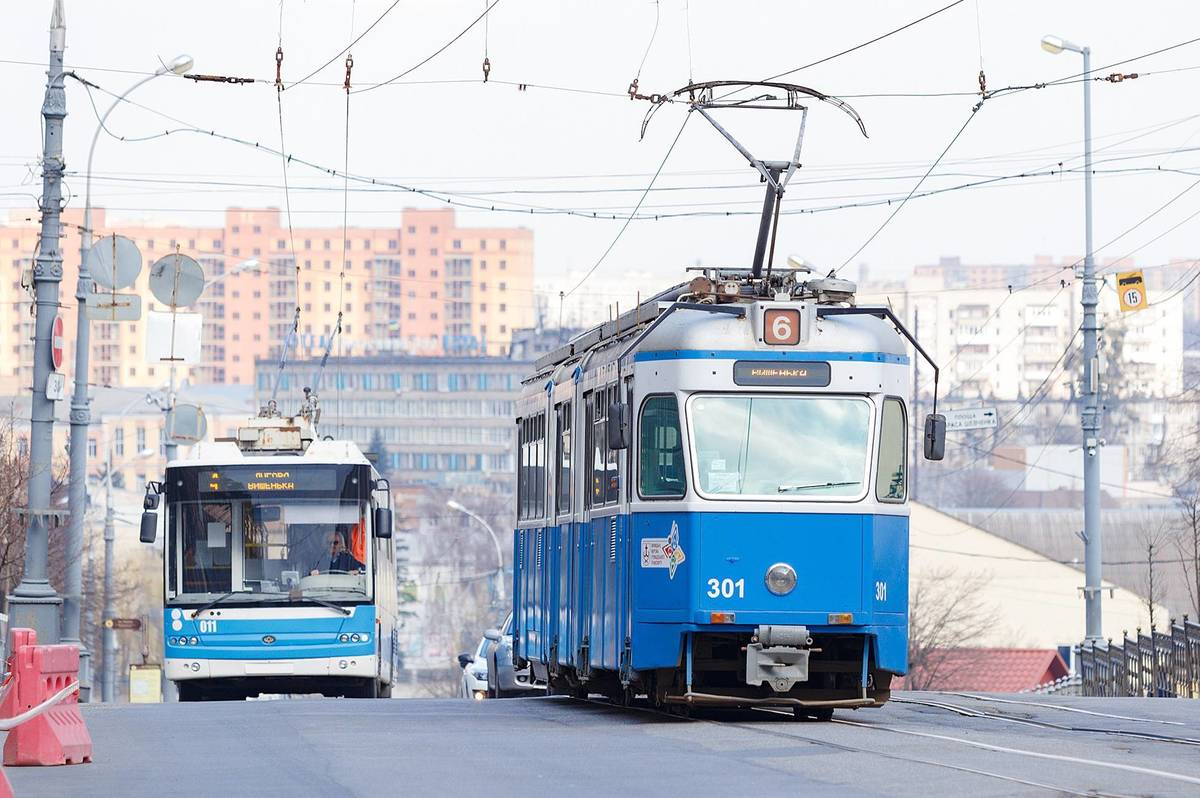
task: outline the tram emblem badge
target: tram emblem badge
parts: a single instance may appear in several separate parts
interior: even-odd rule
[[[677,522],[672,521],[670,533],[667,538],[646,538],[642,539],[641,562],[641,568],[667,568],[669,580],[673,580],[678,567],[687,558],[679,540],[679,530]]]

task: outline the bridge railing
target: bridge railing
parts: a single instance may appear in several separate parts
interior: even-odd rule
[[[1167,697],[1200,698],[1200,625],[1183,616],[1182,621],[1171,620],[1167,631],[1154,631],[1145,635],[1139,628],[1132,637],[1126,631],[1118,644],[1110,640],[1099,644],[1083,643],[1075,648],[1080,688],[1083,695],[1111,697]]]

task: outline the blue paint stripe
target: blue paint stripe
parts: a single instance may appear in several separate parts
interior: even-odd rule
[[[880,352],[842,352],[751,350],[664,350],[637,352],[634,357],[635,362],[640,361],[690,360],[695,359],[732,360],[782,361],[842,361],[901,364],[907,365],[910,361],[909,356]]]

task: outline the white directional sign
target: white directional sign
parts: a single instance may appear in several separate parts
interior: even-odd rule
[[[946,427],[947,431],[958,431],[996,428],[998,415],[995,408],[981,408],[963,409],[945,411]]]
[[[141,296],[134,294],[96,293],[91,296],[86,307],[86,313],[89,320],[102,321],[137,321],[141,315]]]

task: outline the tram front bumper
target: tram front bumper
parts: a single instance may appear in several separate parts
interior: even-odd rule
[[[252,677],[373,677],[377,673],[375,654],[339,657],[283,659],[270,660],[210,659],[201,657],[169,658],[165,659],[165,674],[168,679],[174,681]]]

